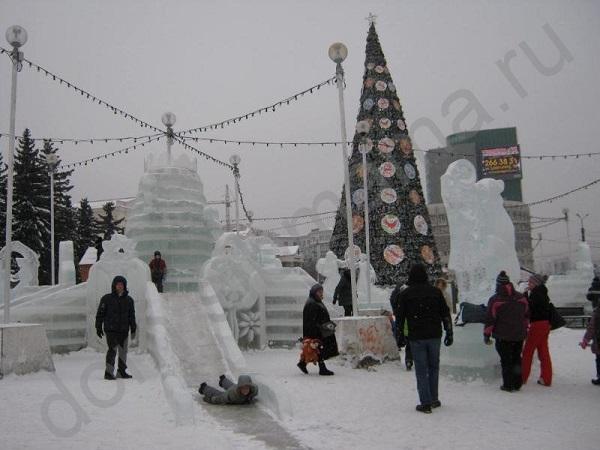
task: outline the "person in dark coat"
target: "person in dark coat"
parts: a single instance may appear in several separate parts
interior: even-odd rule
[[[530,315],[530,324],[522,354],[522,376],[523,384],[527,383],[531,370],[533,355],[536,350],[540,361],[541,373],[537,383],[544,386],[550,386],[552,382],[552,364],[548,344],[548,340],[551,328],[550,323],[551,311],[547,288],[544,283],[544,279],[541,275],[533,274],[529,278],[526,296],[529,305]]]
[[[258,387],[252,381],[250,376],[246,375],[239,375],[237,385],[223,374],[219,378],[219,385],[224,391],[213,387],[204,382],[199,386],[199,393],[204,396],[203,398],[205,402],[215,404],[234,404],[236,405],[252,403],[258,394]]]
[[[151,273],[151,277],[152,281],[156,286],[159,293],[163,293],[163,281],[167,271],[166,262],[162,258],[161,252],[158,250],[154,252],[154,258],[150,261],[149,266]]]
[[[407,283],[408,287],[400,291],[397,298],[392,303],[395,307],[395,313],[397,320],[397,331],[400,344],[407,338],[410,344],[414,361],[416,378],[420,404],[415,407],[418,412],[431,413],[433,408],[441,406],[438,393],[440,343],[442,335],[442,325],[446,333],[444,340],[444,345],[449,346],[453,344],[453,333],[450,312],[443,295],[440,290],[429,283],[426,268],[421,264],[415,264],[410,269]],[[405,337],[403,331],[405,322],[408,326],[408,332]]]
[[[600,305],[600,277],[594,277],[592,281],[591,285],[586,296],[587,300],[588,300],[592,303],[593,309]]]
[[[122,276],[117,276],[112,280],[111,293],[105,295],[101,298],[96,315],[95,326],[97,334],[100,339],[106,334],[108,349],[106,356],[106,366],[104,378],[108,380],[115,380],[114,369],[115,356],[118,352],[118,366],[117,375],[121,378],[132,378],[126,371],[127,350],[129,330],[133,339],[137,330],[134,304],[134,300],[128,295],[126,279]]]
[[[331,322],[329,314],[326,307],[323,303],[323,287],[319,284],[314,284],[311,289],[303,310],[303,339],[318,339],[321,343],[319,350],[319,375],[334,375],[334,372],[328,370],[325,364],[325,360],[337,356],[339,353],[336,339],[334,333],[329,335],[323,332],[322,325]],[[297,365],[303,373],[308,373],[307,368],[307,363],[301,358]]]
[[[350,269],[343,269],[342,275],[338,284],[335,289],[333,297],[333,303],[335,306],[336,302],[344,308],[344,316],[352,316],[353,314],[352,298],[351,281],[351,273]]]
[[[585,349],[592,341],[591,350],[595,355],[596,369],[596,378],[591,380],[591,383],[600,387],[600,305],[594,309],[592,316],[582,340],[580,343],[581,348]]]
[[[522,367],[521,354],[525,337],[526,339],[530,315],[528,301],[521,293],[516,291],[505,271],[501,271],[496,280],[496,293],[489,299],[487,307],[484,328],[484,342],[491,346],[491,336],[497,341],[495,345],[501,361],[503,383],[500,389],[507,392],[518,391],[522,385]]]
[[[394,313],[395,320],[394,320],[392,329],[399,351],[400,351],[403,346],[405,349],[405,366],[407,371],[411,371],[414,363],[409,341],[404,338],[408,335],[408,327],[406,321],[402,333],[399,333],[398,320],[396,314],[398,306],[399,294],[408,287],[407,284],[398,284],[394,289],[390,297],[390,304]]]

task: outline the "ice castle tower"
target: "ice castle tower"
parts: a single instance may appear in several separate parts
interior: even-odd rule
[[[137,196],[127,217],[126,235],[136,242],[136,251],[139,258],[149,262],[156,250],[160,251],[167,264],[167,276],[164,283],[165,292],[192,292],[198,290],[198,280],[202,264],[210,258],[216,240],[221,233],[221,228],[218,222],[218,214],[212,209],[206,208],[206,200],[203,193],[203,185],[197,172],[197,160],[182,154],[172,160],[164,153],[148,155],[145,162],[145,172],[140,181]]]

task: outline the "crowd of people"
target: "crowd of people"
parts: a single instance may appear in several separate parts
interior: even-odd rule
[[[524,294],[518,291],[504,270],[497,275],[495,293],[488,299],[482,339],[486,345],[494,345],[500,359],[502,379],[501,390],[507,392],[517,392],[528,382],[532,370],[533,357],[536,352],[540,361],[540,374],[536,384],[546,387],[552,386],[552,363],[548,342],[550,331],[556,326],[562,326],[564,322],[554,307],[549,296],[545,277],[534,273],[529,277]],[[407,283],[397,286],[391,294],[390,301],[393,313],[392,329],[399,348],[405,348],[405,362],[407,370],[411,370],[414,364],[419,402],[415,410],[428,414],[441,405],[438,388],[441,343],[447,346],[453,345],[453,333],[451,317],[451,305],[444,295],[446,281],[442,279],[436,280],[435,286],[430,284],[425,267],[419,263],[410,268]],[[300,360],[297,365],[303,373],[308,374],[307,365],[311,363],[319,364],[319,375],[334,375],[325,365],[325,360],[339,354],[334,331],[327,309],[323,302],[323,288],[319,283],[311,288],[303,313],[303,339]],[[591,350],[596,356],[596,378],[591,380],[594,385],[600,385],[600,279],[595,277],[586,297],[593,303],[594,311],[580,345],[584,349],[591,345]],[[352,315],[352,309],[349,271],[345,269],[334,294],[333,303],[343,305],[346,316]]]
[[[500,359],[502,378],[501,390],[508,392],[519,391],[530,378],[534,352],[540,361],[540,374],[536,384],[547,387],[552,385],[552,364],[548,340],[557,313],[550,300],[544,277],[535,273],[530,276],[524,293],[517,291],[505,271],[501,271],[496,278],[496,290],[488,301],[482,339],[486,345],[494,345]],[[433,286],[423,265],[417,263],[411,267],[406,284],[396,286],[389,300],[393,313],[392,329],[399,349],[405,348],[405,363],[408,371],[414,366],[419,400],[416,410],[427,414],[441,406],[438,389],[441,343],[448,347],[454,343],[451,315],[452,305],[445,296],[446,281],[439,278]],[[110,293],[103,296],[98,307],[95,324],[97,335],[101,340],[105,335],[108,346],[104,379],[131,378],[126,366],[129,332],[134,340],[137,329],[134,302],[127,290],[127,280],[121,275],[113,279]],[[323,301],[323,287],[316,283],[311,289],[303,310],[303,327],[302,350],[297,367],[306,375],[310,363],[318,365],[318,375],[331,377],[335,373],[327,368],[325,361],[339,354],[335,333],[335,326]],[[248,375],[241,375],[236,385],[223,374],[218,381],[224,392],[203,382],[199,390],[205,401],[217,404],[251,403],[259,391]],[[579,345],[583,350],[590,346],[596,358],[596,378],[591,380],[594,385],[600,385],[600,279],[595,276],[586,296],[594,309],[585,333]],[[346,268],[335,291],[333,301],[343,306],[346,317],[353,314],[350,272]],[[166,274],[166,264],[157,250],[149,265],[154,282],[159,292],[163,292],[163,281]],[[118,354],[117,370],[115,375],[115,358]]]

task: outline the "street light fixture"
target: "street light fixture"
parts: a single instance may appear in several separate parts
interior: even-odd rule
[[[13,192],[14,172],[15,124],[16,107],[17,85],[17,73],[22,69],[23,53],[18,50],[27,42],[28,35],[25,29],[17,25],[13,25],[6,31],[6,38],[9,44],[13,47],[10,57],[12,61],[11,95],[10,102],[9,148],[7,158],[7,186],[6,209],[6,235],[5,239],[4,282],[3,291],[4,301],[4,323],[10,323],[10,291],[12,247]]]
[[[171,112],[167,112],[162,115],[161,119],[163,124],[167,127],[167,133],[166,131],[167,139],[168,166],[171,166],[172,157],[171,150],[174,141],[173,137],[174,137],[173,129],[172,128],[176,121],[176,115]]]
[[[344,87],[344,74],[342,66],[342,62],[346,59],[348,52],[346,46],[342,43],[337,42],[331,45],[328,52],[330,58],[336,65],[336,81],[338,89],[339,104],[343,158],[345,191],[346,214],[348,238],[349,257],[351,280],[352,304],[354,315],[358,315],[358,308],[356,284],[356,275],[355,271],[356,265],[355,259],[352,220],[351,200],[350,189],[347,144],[346,126],[345,121],[345,112],[343,91]]]
[[[45,155],[46,163],[50,177],[50,203],[51,245],[51,285],[55,285],[55,240],[54,217],[54,175],[56,168],[58,164],[58,156],[54,153],[49,153]]]
[[[580,219],[581,225],[581,241],[584,242],[585,242],[585,236],[584,219],[588,217],[589,215],[589,213],[582,215],[578,213],[576,213],[576,216]]]
[[[241,161],[240,155],[234,154],[229,158],[229,162],[233,165],[233,172],[235,183],[235,208],[236,230],[236,234],[240,235],[239,234],[239,176],[240,178],[239,169],[239,164]]]

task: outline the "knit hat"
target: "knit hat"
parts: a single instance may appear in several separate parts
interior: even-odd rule
[[[544,279],[542,275],[536,274],[532,274],[529,278],[529,283],[536,287],[541,285],[544,284]]]
[[[510,283],[510,280],[508,276],[505,271],[501,271],[497,277],[496,280],[496,284],[499,285],[504,285]]]

